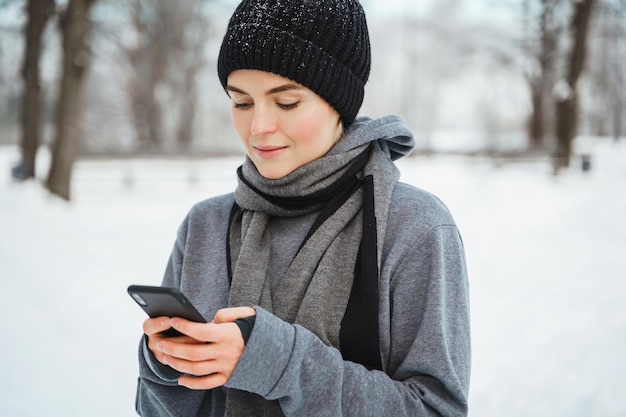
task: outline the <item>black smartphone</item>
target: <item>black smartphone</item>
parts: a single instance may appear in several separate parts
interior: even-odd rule
[[[129,294],[142,309],[152,318],[164,316],[171,317],[180,317],[194,322],[207,323],[206,319],[202,316],[181,291],[175,288],[155,286],[131,285],[127,290]],[[162,334],[169,337],[179,336],[182,334],[174,329],[169,329]]]

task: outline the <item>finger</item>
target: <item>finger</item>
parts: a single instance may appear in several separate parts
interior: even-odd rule
[[[252,316],[256,315],[256,311],[250,307],[232,307],[218,310],[213,320],[214,323],[222,323],[233,322],[238,319]]]
[[[210,343],[200,343],[196,342],[195,344],[181,343],[172,342],[168,340],[162,340],[156,344],[156,349],[163,354],[174,358],[178,360],[183,360],[189,362],[199,362],[213,360],[215,355],[212,352],[212,347]]]
[[[239,358],[245,346],[238,326],[234,323],[215,324],[209,323],[203,323],[201,327],[191,326],[195,328],[189,333],[196,333],[189,338],[178,341],[173,341],[168,338],[163,338],[156,344],[155,348],[164,354],[189,361],[202,361],[218,359],[232,360]],[[195,324],[192,322],[188,322],[181,325],[176,325],[179,331],[185,330],[184,328],[188,323]],[[193,343],[189,342],[191,339]]]
[[[167,339],[160,332],[155,333],[151,334],[146,333],[147,345],[148,348],[159,362],[165,364],[163,360],[164,354],[157,348],[162,341]]]
[[[150,336],[155,335],[164,331],[168,330],[171,326],[169,317],[160,317],[156,318],[150,318],[145,320],[143,324],[143,330],[146,335]]]
[[[196,376],[206,376],[221,371],[219,362],[214,360],[196,361],[191,361],[164,354],[163,359],[163,363],[167,365],[181,373]]]
[[[171,351],[175,350],[170,346],[198,344],[199,342],[187,336],[173,337],[161,336],[159,333],[148,338],[148,347],[158,361],[163,364],[168,365],[165,359],[166,353],[163,351]]]
[[[228,329],[222,328],[222,324],[210,323],[199,323],[180,318],[172,318],[169,322],[171,327],[188,336],[198,341],[207,343],[212,342],[216,342],[228,335]]]
[[[245,347],[241,334],[237,325],[233,323],[218,324],[211,327],[221,327],[224,337],[217,342],[188,344],[172,342],[166,339],[157,344],[155,348],[159,353],[164,363],[180,372],[193,375],[200,376],[216,373],[231,374],[239,361]]]
[[[163,332],[171,328],[169,317],[160,317],[158,318],[153,318],[145,320],[143,324],[143,328],[147,338],[147,345],[149,349],[160,363],[164,363],[163,358],[164,354],[158,348],[159,344],[165,341],[169,342],[186,343],[196,343],[198,342],[187,336],[169,337],[164,336]]]
[[[195,390],[208,390],[216,388],[222,386],[227,382],[228,378],[225,374],[218,373],[213,374],[201,377],[184,376],[178,379],[179,385]]]
[[[226,348],[217,344],[203,344],[201,345],[188,346],[181,349],[174,349],[176,353],[172,354],[162,354],[163,363],[182,373],[197,376],[204,376],[219,373],[231,375],[241,355],[241,350]],[[167,346],[159,346],[160,352],[167,351],[171,347],[171,343]]]

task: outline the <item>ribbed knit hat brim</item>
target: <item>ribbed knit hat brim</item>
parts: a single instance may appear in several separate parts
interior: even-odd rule
[[[244,0],[233,14],[223,41],[218,60],[218,75],[222,86],[226,87],[228,75],[237,69],[255,69],[274,73],[295,81],[310,89],[324,99],[339,113],[344,124],[349,125],[354,120],[363,101],[364,89],[370,70],[370,49],[368,31],[363,11],[358,1],[334,0],[299,0],[293,1]]]

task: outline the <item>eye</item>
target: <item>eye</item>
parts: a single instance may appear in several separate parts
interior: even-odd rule
[[[233,101],[233,106],[235,109],[246,110],[252,107],[252,103],[238,103]]]
[[[291,110],[296,108],[300,104],[299,100],[298,102],[290,103],[277,103],[277,104],[281,109],[286,110]]]

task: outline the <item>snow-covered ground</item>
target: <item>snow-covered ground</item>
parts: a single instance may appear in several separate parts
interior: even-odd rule
[[[415,157],[400,162],[404,180],[436,193],[446,202],[457,220],[466,246],[471,282],[473,341],[471,417],[595,417],[626,416],[626,143],[603,139],[586,143],[593,156],[591,171],[583,174],[576,159],[572,168],[555,177],[546,161],[528,161],[496,166],[492,161],[457,157]],[[13,184],[8,171],[17,158],[17,148],[0,146],[0,355],[3,373],[0,382],[0,415],[13,417],[133,416],[137,369],[136,348],[144,315],[125,292],[129,283],[158,284],[179,223],[194,201],[233,190],[239,158],[181,161],[162,160],[82,161],[76,165],[72,203],[65,203],[46,194],[38,183]]]

